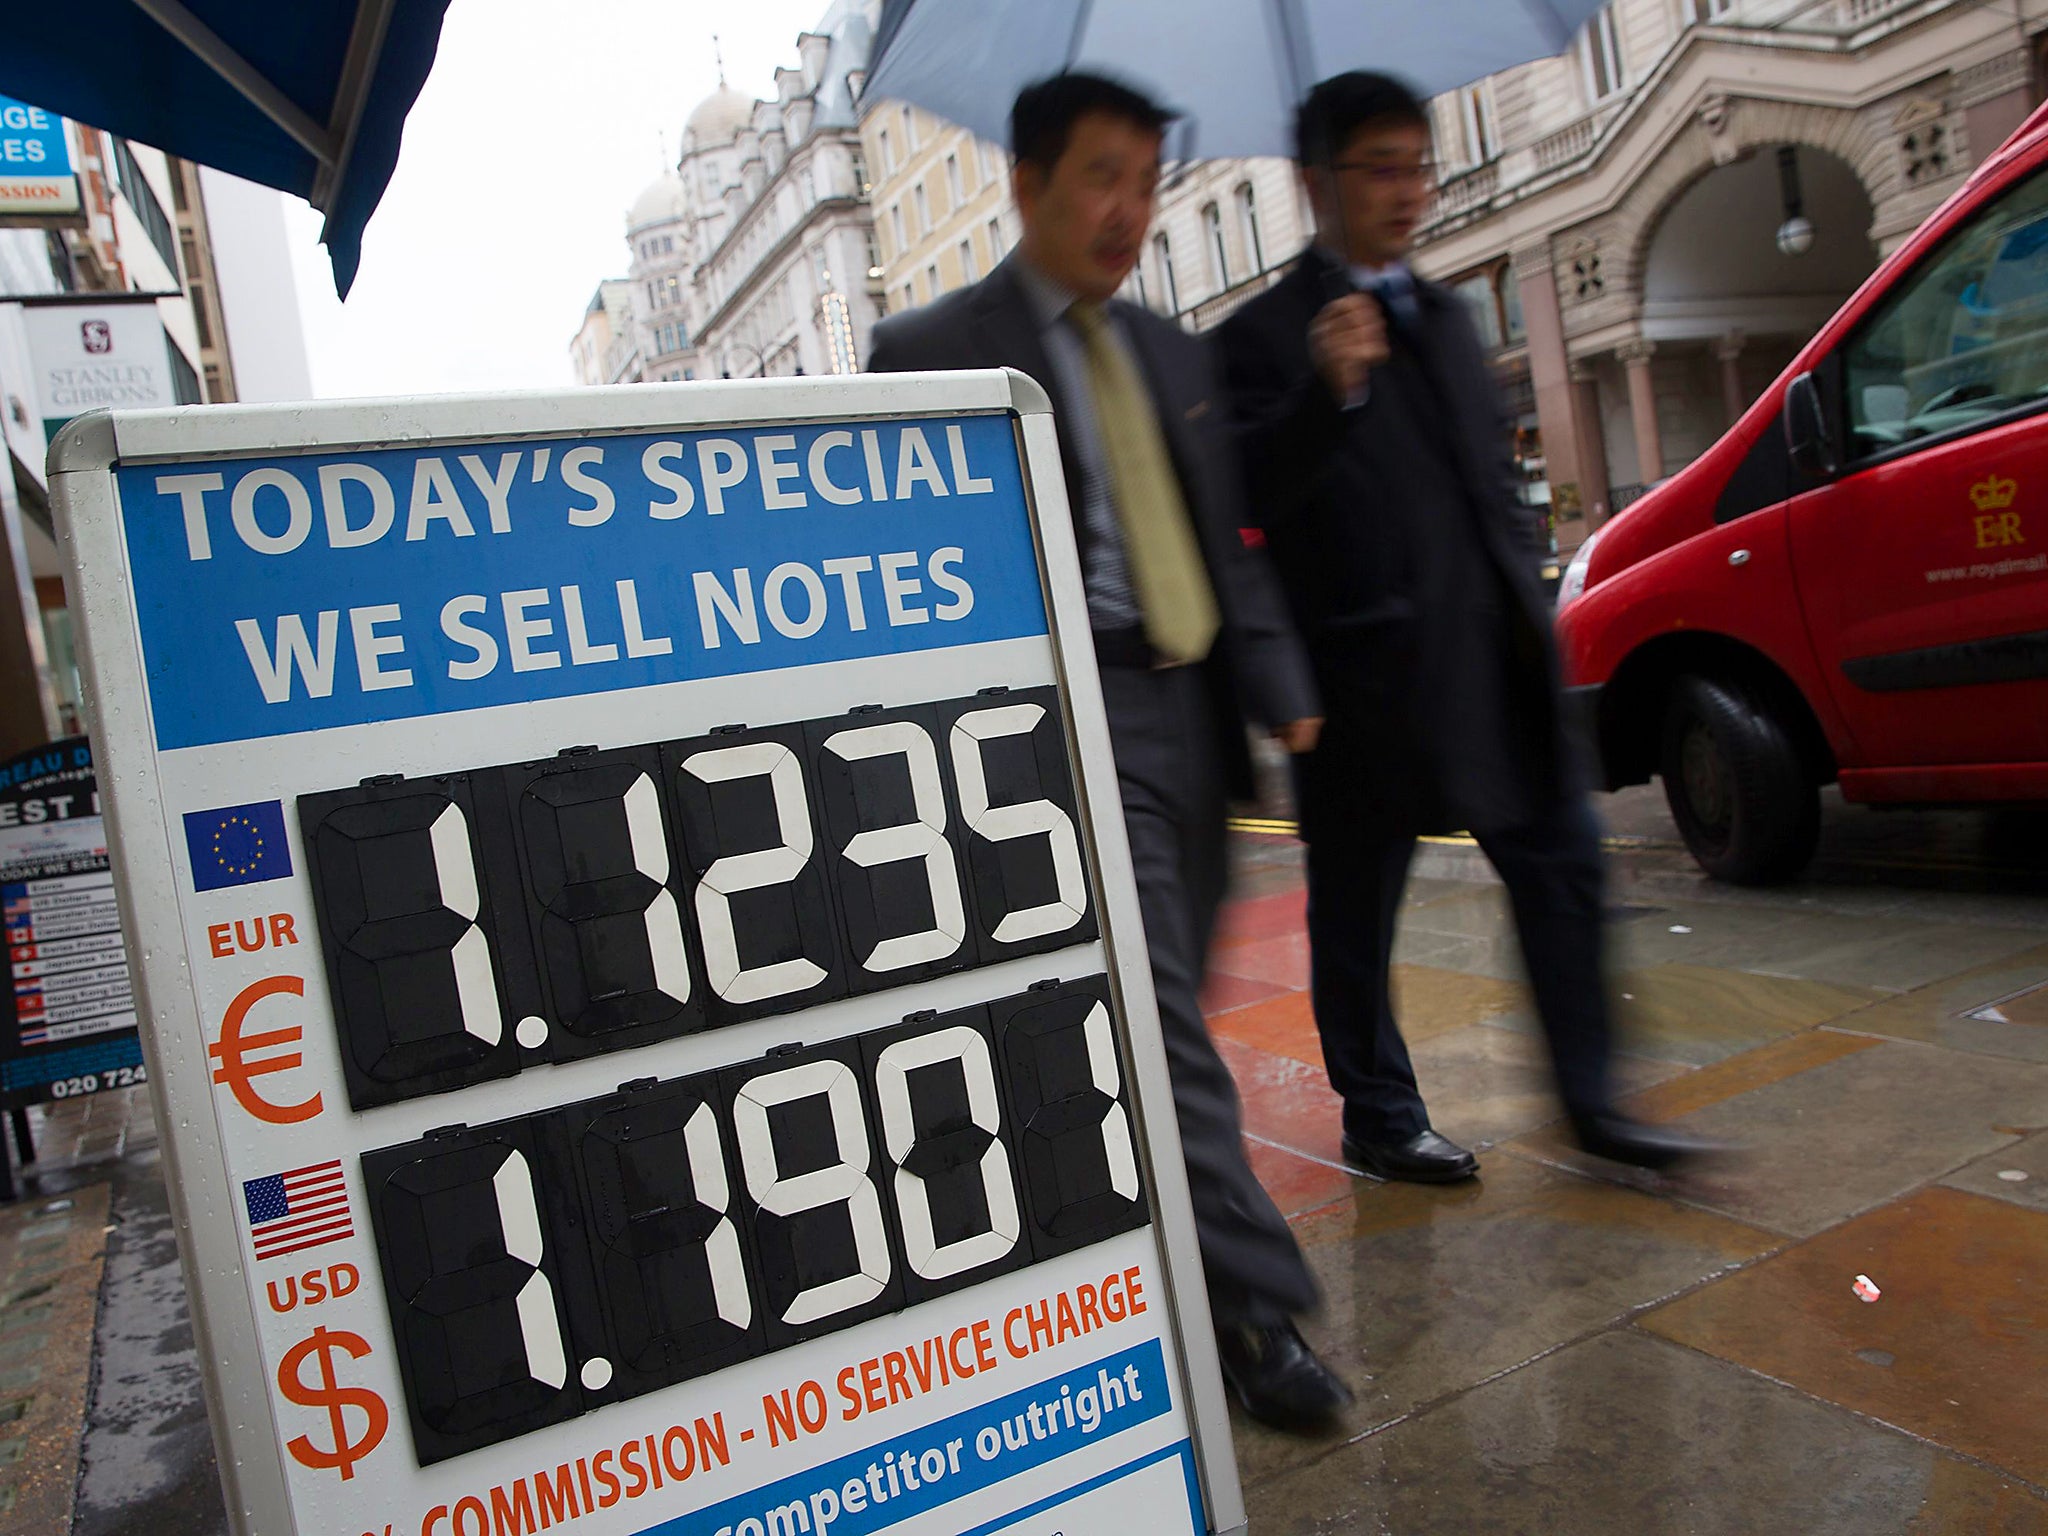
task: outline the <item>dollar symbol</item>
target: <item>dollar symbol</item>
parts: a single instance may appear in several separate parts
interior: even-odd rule
[[[369,1344],[356,1333],[316,1326],[310,1336],[292,1347],[280,1363],[277,1375],[279,1388],[293,1404],[327,1411],[333,1442],[331,1451],[316,1445],[310,1436],[301,1435],[289,1441],[286,1449],[301,1463],[314,1469],[338,1469],[343,1480],[354,1477],[354,1464],[378,1447],[388,1427],[388,1410],[382,1398],[372,1389],[338,1386],[332,1352],[338,1350],[356,1360],[371,1353]],[[368,1419],[360,1437],[350,1440],[345,1410],[352,1408]],[[309,1387],[299,1374],[307,1356],[317,1356],[319,1385]]]

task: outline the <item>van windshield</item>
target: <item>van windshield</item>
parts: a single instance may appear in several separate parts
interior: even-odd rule
[[[1848,414],[1857,459],[1924,437],[1946,434],[2048,399],[2048,174],[2036,173],[1978,211],[1876,308],[1844,350]]]

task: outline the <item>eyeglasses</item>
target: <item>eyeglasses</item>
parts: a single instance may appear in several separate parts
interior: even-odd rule
[[[1353,160],[1333,162],[1331,168],[1338,171],[1356,172],[1369,181],[1381,186],[1391,186],[1405,181],[1427,183],[1437,180],[1440,164],[1434,161],[1407,163]]]

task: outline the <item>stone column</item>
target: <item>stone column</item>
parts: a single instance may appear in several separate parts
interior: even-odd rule
[[[1598,529],[1611,513],[1610,491],[1604,433],[1595,375],[1588,365],[1574,361],[1569,374],[1577,432],[1575,445],[1589,533]]]
[[[1645,488],[1663,477],[1663,458],[1652,367],[1656,344],[1646,339],[1636,339],[1616,348],[1616,355],[1624,365],[1638,453],[1638,480]]]
[[[1739,360],[1744,349],[1746,338],[1741,331],[1731,331],[1714,342],[1714,354],[1720,365],[1726,425],[1732,427],[1745,411],[1749,403],[1740,378]]]
[[[1558,289],[1546,240],[1514,252],[1510,280],[1515,282],[1521,300],[1530,373],[1554,513],[1559,523],[1585,516],[1590,531],[1594,487],[1580,455],[1575,392],[1571,384]]]

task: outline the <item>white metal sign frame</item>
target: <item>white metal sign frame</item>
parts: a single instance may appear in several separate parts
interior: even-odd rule
[[[309,1519],[288,1490],[287,1438],[259,1332],[257,1284],[246,1272],[241,1189],[229,1164],[207,1044],[222,1028],[202,1002],[200,938],[184,909],[188,890],[178,855],[178,806],[167,805],[116,467],[558,439],[824,423],[856,426],[917,418],[1013,417],[1059,692],[1067,712],[1078,820],[1092,871],[1104,966],[1125,1023],[1126,1070],[1173,1339],[1167,1368],[1184,1412],[1208,1524],[1221,1533],[1243,1527],[1244,1515],[1101,694],[1049,402],[1041,388],[1015,371],[579,390],[574,392],[347,402],[330,405],[97,413],[70,424],[51,451],[51,486],[131,955],[154,1104],[231,1521],[238,1532],[342,1532],[332,1519]],[[964,994],[935,983],[918,991],[940,1001]],[[330,773],[337,784],[355,776],[346,762]],[[699,1382],[662,1389],[685,1398]],[[433,1124],[424,1110],[409,1125]]]

